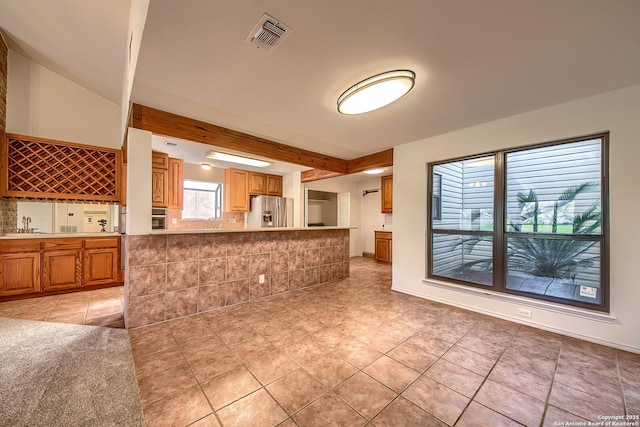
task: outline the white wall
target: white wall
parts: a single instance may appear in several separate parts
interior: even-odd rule
[[[334,178],[305,183],[304,188],[321,191],[325,191],[339,193],[350,192],[350,226],[356,228],[350,230],[350,257],[362,256],[362,248],[360,224],[361,220],[361,192],[359,193],[358,183],[351,182],[347,177],[337,177]]]
[[[120,130],[120,106],[49,70],[10,50],[8,57],[7,110],[7,132],[11,133],[119,149],[123,142]]]
[[[213,167],[209,170],[203,170],[199,164],[184,163],[184,179],[200,181],[220,183],[224,184],[225,180],[225,170],[220,168]]]
[[[381,231],[392,231],[392,214],[385,214],[381,213],[381,178],[378,177],[359,183],[359,196],[362,200],[361,205],[361,220],[362,248],[363,252],[371,253],[375,253],[375,242],[374,233],[376,230]],[[368,190],[378,190],[377,192],[368,194],[363,196],[363,192]]]
[[[555,140],[610,130],[610,154],[609,158],[610,178],[610,314],[617,319],[612,324],[556,312],[541,308],[532,308],[533,315],[531,323],[540,327],[633,351],[640,352],[640,319],[637,312],[640,299],[640,275],[637,270],[637,257],[640,233],[636,218],[640,208],[637,185],[640,180],[640,142],[640,85],[583,99],[409,143],[394,148],[394,184],[393,289],[517,321],[523,323],[523,319],[516,317],[516,303],[431,286],[421,282],[425,277],[426,163],[499,149]]]
[[[152,191],[152,166],[151,162],[152,140],[152,136],[151,132],[141,130],[133,128],[129,128],[128,132],[127,153],[128,162],[127,179],[127,193],[126,234],[131,235],[141,235],[150,234],[151,230],[151,215],[152,207],[150,201],[150,195]]]

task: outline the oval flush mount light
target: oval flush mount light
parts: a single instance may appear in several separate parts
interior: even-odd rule
[[[403,96],[411,90],[415,83],[415,72],[408,70],[395,70],[376,75],[368,78],[354,85],[345,91],[338,99],[338,111],[343,114],[347,114],[351,115],[369,112],[385,106],[395,101]]]

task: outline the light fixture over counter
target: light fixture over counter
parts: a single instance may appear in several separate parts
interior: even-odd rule
[[[371,175],[379,174],[383,173],[385,169],[383,168],[374,168],[376,169],[371,169],[363,171],[363,173]]]
[[[263,168],[271,165],[271,163],[266,161],[251,158],[225,153],[218,152],[211,150],[206,153],[205,157],[210,159],[241,164],[251,166],[259,167]]]
[[[354,115],[369,112],[385,106],[399,99],[411,90],[415,83],[415,72],[408,70],[395,70],[379,74],[368,78],[352,86],[343,93],[338,99],[338,111],[343,114]]]

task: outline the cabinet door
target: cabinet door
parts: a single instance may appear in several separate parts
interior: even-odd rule
[[[183,210],[184,175],[183,166],[184,162],[180,159],[169,158],[168,185],[168,209],[176,209]]]
[[[265,195],[267,191],[267,175],[262,173],[253,172],[249,172],[249,193],[252,195]]]
[[[0,276],[1,282],[0,295],[4,296],[31,293],[40,291],[40,252],[30,253],[9,254],[0,256]]]
[[[384,239],[376,238],[375,243],[375,260],[383,262],[390,262],[390,240]]]
[[[225,194],[225,204],[224,208],[228,213],[229,211],[244,212],[249,211],[249,196],[248,187],[249,175],[247,171],[229,168],[225,170],[225,186],[224,190]]]
[[[84,279],[83,286],[87,286],[103,284],[113,283],[118,281],[118,252],[117,248],[104,248],[102,249],[86,249],[84,252]]]
[[[61,250],[59,251],[49,251],[43,253],[43,278],[42,283],[44,291],[81,287],[81,250]]]
[[[152,151],[152,168],[168,169],[169,156],[165,153]]]
[[[267,175],[267,187],[266,194],[274,196],[282,196],[282,176],[274,175]]]
[[[168,205],[168,170],[161,169],[157,168],[152,168],[152,207],[162,207],[166,208]]]
[[[381,213],[392,213],[392,203],[393,195],[392,197],[393,187],[393,176],[385,176],[381,178]]]

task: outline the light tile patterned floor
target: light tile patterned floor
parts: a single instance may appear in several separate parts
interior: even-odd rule
[[[0,303],[0,316],[33,320],[49,321],[53,322],[124,328],[123,307],[123,286],[109,288],[28,299],[17,300]]]
[[[556,422],[598,420],[598,415],[640,414],[640,356],[557,335],[390,291],[391,267],[356,257],[351,262],[351,277],[340,282],[314,287],[175,321],[130,331],[147,425],[248,426],[316,426],[320,425],[423,426],[554,426]]]
[[[640,415],[640,356],[546,332],[390,291],[391,268],[368,259],[351,259],[351,277],[339,282],[305,289],[196,316],[129,331],[147,426],[206,426],[305,426],[328,425],[353,426],[553,426],[560,422],[599,421],[598,416]],[[0,316],[61,320],[76,323],[106,322],[116,301],[121,301],[121,287],[97,291],[0,304]]]

